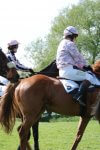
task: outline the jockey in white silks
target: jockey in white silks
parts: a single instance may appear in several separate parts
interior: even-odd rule
[[[6,89],[6,87],[9,82],[7,79],[1,76],[0,77],[0,97],[1,97]]]
[[[57,67],[59,70],[59,76],[62,77],[72,80],[77,81],[84,81],[81,84],[77,94],[73,97],[80,103],[78,104],[85,106],[85,104],[82,100],[82,98],[83,94],[90,85],[92,83],[94,83],[93,78],[93,76],[87,72],[82,71],[83,67],[86,66],[86,62],[82,55],[78,50],[75,44],[75,40],[78,36],[78,32],[76,28],[72,26],[68,26],[64,31],[64,35],[63,39],[60,43],[57,50],[57,54],[56,59]]]

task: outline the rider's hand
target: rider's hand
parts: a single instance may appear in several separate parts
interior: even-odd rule
[[[34,73],[33,69],[29,69],[29,71],[31,74],[35,74]]]
[[[87,71],[93,71],[91,66],[89,65],[85,66],[83,66],[83,69]]]

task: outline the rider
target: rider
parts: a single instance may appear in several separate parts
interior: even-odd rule
[[[18,49],[19,43],[17,40],[12,40],[12,42],[11,40],[9,44],[8,42],[8,51],[7,56],[9,60],[9,61],[13,61],[15,63],[17,71],[18,70],[29,72],[33,74],[34,74],[34,73],[33,69],[27,67],[21,64],[18,59],[16,59],[15,53],[16,53]]]
[[[64,35],[63,39],[60,43],[58,47],[56,59],[57,67],[59,70],[59,76],[62,77],[76,81],[83,81],[80,86],[78,92],[74,97],[74,99],[78,101],[80,105],[85,106],[85,104],[82,99],[82,97],[85,92],[91,84],[93,81],[93,76],[87,72],[86,73],[83,69],[84,66],[86,66],[86,62],[82,55],[78,50],[75,44],[75,41],[78,36],[78,32],[76,28],[72,26],[68,26],[64,31]]]

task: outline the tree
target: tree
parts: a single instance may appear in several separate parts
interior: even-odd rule
[[[44,39],[40,38],[39,38],[37,39],[35,40],[37,41],[32,41],[25,49],[25,51],[29,54],[27,56],[29,60],[30,60],[34,67],[34,71],[36,68],[36,70],[40,70],[41,67],[42,69],[42,65],[44,65],[43,61],[44,63],[44,59],[46,56],[47,48],[46,50],[47,45],[46,47],[46,41],[44,37]]]
[[[31,52],[30,53],[29,57],[33,59],[32,60],[34,63],[35,68],[39,68],[37,69],[43,68],[48,64],[54,59],[55,59],[56,55],[57,48],[60,41],[63,37],[63,32],[66,27],[70,25],[77,27],[77,28],[79,31],[79,36],[77,40],[78,47],[79,49],[83,54],[89,63],[95,63],[93,62],[97,59],[100,59],[100,15],[100,1],[98,0],[81,0],[79,4],[78,5],[74,5],[70,8],[64,8],[60,11],[58,16],[54,18],[54,19],[52,22],[50,32],[46,37],[42,39],[40,38],[35,41],[36,42],[31,42],[31,43],[26,49]]]
[[[77,6],[73,5],[71,9],[66,8],[61,11],[59,15],[55,18],[52,24],[51,31],[51,32],[48,36],[48,49],[50,49],[49,55],[48,56],[54,57],[56,53],[58,43],[62,37],[62,34],[64,30],[67,26],[72,25],[77,27],[79,31],[79,35],[80,35],[77,41],[79,49],[80,49],[85,56],[89,61],[90,63],[94,63],[95,60],[98,55],[99,57],[100,51],[100,13],[100,1],[98,0],[82,0]]]

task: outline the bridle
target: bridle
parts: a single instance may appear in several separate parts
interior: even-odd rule
[[[10,77],[10,81],[14,82],[18,81],[19,77],[18,73],[17,73],[15,64],[13,62],[9,61],[5,54],[1,49],[0,52],[0,75],[8,79],[8,81]]]
[[[7,62],[5,62],[5,65],[2,61],[0,64],[0,75],[7,78],[9,80],[13,82],[17,82],[18,78],[19,80],[19,75],[17,73],[15,77],[8,78],[7,75],[10,71],[12,68],[14,70],[16,68],[14,63],[10,61],[7,60]]]

